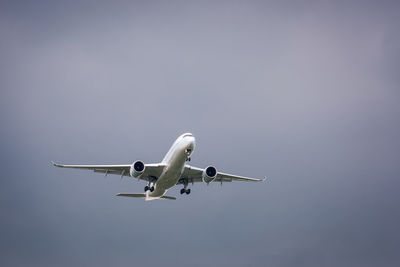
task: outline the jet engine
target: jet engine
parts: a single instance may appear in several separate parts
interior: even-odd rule
[[[202,176],[202,180],[207,184],[213,181],[217,176],[217,171],[215,167],[211,166],[209,166],[203,170]]]
[[[137,178],[141,176],[143,173],[145,169],[145,165],[142,161],[138,160],[134,162],[130,168],[130,176],[133,177]]]

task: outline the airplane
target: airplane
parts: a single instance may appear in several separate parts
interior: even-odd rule
[[[180,190],[180,194],[190,194],[191,190],[187,188],[190,183],[203,182],[207,184],[211,182],[222,182],[243,181],[260,182],[265,181],[266,177],[263,179],[244,177],[220,172],[213,166],[209,166],[203,169],[186,164],[186,162],[191,161],[191,156],[195,149],[195,137],[190,133],[184,133],[177,138],[163,159],[160,163],[154,163],[146,164],[139,159],[131,164],[111,165],[65,165],[52,162],[53,165],[57,167],[91,170],[98,173],[104,173],[105,175],[112,174],[120,175],[121,179],[125,176],[147,181],[147,184],[144,189],[145,193],[118,193],[117,196],[143,198],[147,201],[158,199],[164,199],[175,200],[175,197],[165,195],[168,190],[178,184],[182,184],[183,188]]]

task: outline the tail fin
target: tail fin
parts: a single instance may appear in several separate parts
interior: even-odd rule
[[[147,194],[141,193],[118,193],[117,196],[129,197],[140,198],[145,198],[146,202],[148,200],[158,199],[156,198],[150,198],[145,195]],[[175,197],[167,196],[163,196],[159,197],[162,199],[175,200],[177,199]]]

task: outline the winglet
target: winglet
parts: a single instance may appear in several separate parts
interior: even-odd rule
[[[54,161],[51,161],[51,164],[56,167],[63,167],[63,165],[55,163]]]
[[[264,176],[263,182],[267,180],[267,176]]]

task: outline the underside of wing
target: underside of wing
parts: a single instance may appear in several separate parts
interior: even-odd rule
[[[82,169],[87,170],[92,170],[95,172],[103,173],[108,174],[114,174],[124,176],[130,176],[129,171],[130,173],[130,170],[131,164],[111,165],[69,165],[59,164],[52,162],[54,166],[64,168]]]
[[[182,179],[180,179],[179,183],[183,183],[187,182],[190,183],[201,182],[203,181],[202,177],[204,170],[204,169],[188,165],[185,166],[182,176]],[[215,182],[222,182],[243,181],[260,182],[265,180],[266,179],[253,178],[235,175],[225,173],[217,172],[216,178],[212,181]]]
[[[53,165],[57,167],[66,168],[81,169],[88,170],[92,170],[97,173],[102,173],[106,175],[110,174],[119,175],[122,177],[125,176],[130,177],[130,169],[133,164],[128,164],[106,165],[69,165],[59,164],[52,162]],[[147,181],[157,179],[161,174],[165,165],[159,164],[145,164],[145,169],[143,174],[137,179],[145,180]]]
[[[264,179],[256,178],[247,177],[235,175],[223,173],[218,172],[217,177],[217,179],[229,180],[234,181],[241,181],[256,182],[260,182],[265,180],[265,177]]]

